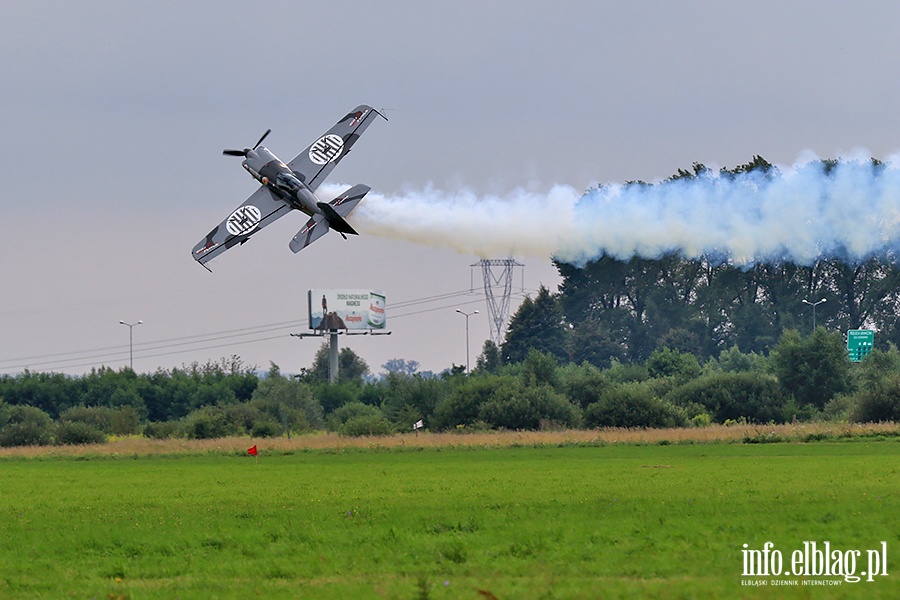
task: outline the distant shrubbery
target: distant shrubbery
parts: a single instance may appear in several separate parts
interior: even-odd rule
[[[861,364],[851,365],[842,351],[840,335],[818,330],[807,339],[788,331],[768,356],[728,348],[702,366],[693,355],[666,347],[653,352],[645,363],[624,363],[614,360],[605,370],[587,363],[559,365],[555,356],[532,349],[519,364],[498,364],[489,345],[471,375],[455,368],[438,377],[398,371],[367,383],[360,378],[329,386],[312,369],[299,377],[286,377],[274,366],[263,378],[233,362],[145,375],[102,369],[82,378],[30,373],[0,379],[0,446],[103,443],[111,436],[142,434],[146,437],[204,439],[240,435],[259,437],[287,436],[325,429],[350,437],[408,432],[421,419],[430,431],[515,430],[590,427],[665,428],[736,422],[773,423],[817,419],[864,421],[900,420],[900,353],[894,348],[874,352]]]

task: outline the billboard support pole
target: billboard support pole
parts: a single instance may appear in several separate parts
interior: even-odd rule
[[[333,329],[330,332],[330,345],[329,368],[329,382],[332,384],[336,383],[338,374],[338,331]]]

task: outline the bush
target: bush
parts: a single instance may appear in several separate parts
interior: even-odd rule
[[[285,378],[278,375],[270,375],[267,379],[263,380],[253,393],[252,400],[253,405],[272,417],[274,421],[281,423],[286,431],[300,431],[323,428],[324,424],[322,405],[314,398],[309,385],[298,381]]]
[[[143,433],[145,437],[156,439],[164,439],[172,437],[175,435],[179,424],[175,421],[163,421],[161,422],[151,422],[146,425]]]
[[[107,439],[106,434],[97,428],[83,422],[73,421],[63,421],[56,427],[55,443],[58,445],[76,445],[106,443]]]
[[[711,425],[711,417],[707,413],[703,412],[704,413],[698,413],[691,417],[691,422],[693,426],[698,427],[705,427]]]
[[[519,386],[519,382],[517,378],[510,376],[484,375],[470,377],[453,390],[451,395],[441,400],[436,406],[432,421],[433,429],[440,430],[452,429],[460,425],[468,426],[479,419],[479,412],[482,404],[490,398],[497,389]]]
[[[192,412],[185,417],[182,422],[183,435],[189,439],[208,439],[225,437],[239,433],[237,424],[228,420],[224,411],[220,407],[206,406]]]
[[[29,445],[46,445],[50,443],[53,426],[52,420],[48,414],[39,408],[25,405],[16,405],[3,408],[3,420],[5,421],[0,429],[0,446],[7,447]]]
[[[855,397],[855,404],[850,411],[850,420],[856,422],[873,422],[900,421],[900,375],[892,375],[858,393]]]
[[[383,413],[378,407],[372,406],[355,401],[345,404],[331,413],[328,418],[329,428],[333,431],[339,431],[342,426],[351,419],[358,417],[383,417]]]
[[[258,405],[260,403],[247,402],[223,406],[227,421],[235,426],[240,433],[250,433],[257,422],[265,420],[274,421],[272,417],[266,414]]]
[[[280,435],[282,431],[282,427],[273,421],[269,420],[263,420],[261,421],[257,421],[250,430],[250,434],[254,437],[276,437]]]
[[[341,435],[356,437],[378,435],[387,435],[393,433],[392,425],[382,416],[370,416],[358,416],[350,419],[342,425],[339,431]]]
[[[687,422],[687,416],[682,409],[653,395],[646,385],[638,383],[629,383],[619,385],[604,392],[599,401],[588,406],[585,412],[585,424],[589,427],[627,427],[656,428],[684,426]]]
[[[720,372],[705,376],[685,384],[669,392],[665,397],[672,404],[683,407],[696,403],[702,405],[718,423],[745,418],[750,421],[764,423],[784,420],[783,409],[785,401],[777,381],[769,377],[754,372],[724,373]]]
[[[125,435],[137,433],[140,427],[140,418],[136,409],[130,405],[125,405],[114,408],[106,406],[76,406],[67,409],[60,414],[59,421],[73,423],[81,423],[106,434]]]
[[[488,400],[479,407],[479,418],[493,427],[513,430],[528,429],[537,429],[539,425],[539,418],[532,403],[517,390],[501,389],[495,391]]]
[[[86,425],[96,430],[109,433],[111,422],[112,408],[104,406],[96,406],[89,407],[83,406],[74,406],[67,409],[60,413],[59,420],[63,422],[78,423]]]
[[[495,427],[516,430],[536,430],[541,428],[542,424],[569,427],[574,427],[580,424],[580,411],[564,397],[545,384],[535,387],[518,386],[497,388],[487,401],[482,404],[479,410],[479,419]]]
[[[848,395],[839,395],[828,402],[822,410],[822,416],[826,421],[835,422],[846,422],[850,420],[850,415],[851,411],[856,404],[856,397]]]

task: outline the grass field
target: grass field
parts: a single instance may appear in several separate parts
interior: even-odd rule
[[[745,444],[582,445],[501,447],[352,448],[265,452],[257,460],[230,449],[167,455],[9,456],[0,459],[0,598],[472,598],[717,597],[900,598],[895,554],[900,546],[900,445],[895,437],[881,441]],[[833,549],[866,551],[887,542],[888,576],[834,587],[762,589],[742,585],[742,544],[758,550],[769,540],[788,558],[807,541],[830,542]]]

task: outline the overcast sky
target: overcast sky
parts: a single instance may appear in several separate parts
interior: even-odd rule
[[[773,163],[790,164],[809,151],[829,159],[861,148],[880,159],[897,153],[900,98],[900,4],[893,2],[603,2],[456,1],[452,2],[84,2],[7,2],[0,10],[0,206],[3,216],[0,240],[0,374],[31,370],[82,373],[102,364],[118,369],[128,364],[128,329],[118,321],[145,321],[134,329],[134,366],[140,373],[235,355],[266,369],[272,360],[290,373],[311,364],[320,341],[288,336],[305,330],[309,288],[366,288],[386,291],[390,336],[341,338],[377,372],[390,357],[415,360],[434,372],[466,361],[464,311],[481,311],[469,319],[472,361],[490,334],[479,272],[469,268],[480,256],[371,234],[345,241],[333,233],[295,256],[286,246],[307,217],[291,214],[211,263],[212,274],[195,263],[189,250],[258,186],[222,148],[250,146],[268,127],[273,130],[265,145],[283,159],[290,159],[358,103],[383,108],[390,121],[376,121],[328,180],[334,184],[366,183],[384,197],[425,190],[502,196],[519,188],[541,195],[561,184],[583,191],[598,182],[656,181],[696,162],[731,167],[761,155]],[[525,274],[516,273],[513,306],[543,283],[554,289],[559,280],[548,256],[521,256]],[[484,236],[516,226],[498,212]]]

